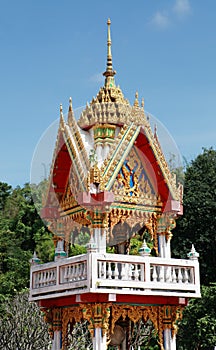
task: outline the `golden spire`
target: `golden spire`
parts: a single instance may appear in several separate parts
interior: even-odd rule
[[[69,103],[69,111],[72,111],[72,98],[70,96]]]
[[[116,73],[113,69],[112,62],[111,43],[111,39],[110,26],[111,22],[109,18],[107,21],[107,58],[107,62],[106,71],[102,74],[106,77],[105,82],[105,88],[108,88],[115,87],[115,83],[114,76]]]
[[[138,93],[136,90],[135,96],[135,100],[133,106],[135,107],[139,107],[138,94]]]
[[[60,106],[60,116],[63,117],[63,107],[61,103]]]
[[[64,124],[63,109],[62,104],[60,104],[60,126],[63,132],[64,128]]]
[[[72,99],[70,96],[69,103],[68,118],[68,122],[69,126],[72,126],[74,122],[74,118],[72,104]]]

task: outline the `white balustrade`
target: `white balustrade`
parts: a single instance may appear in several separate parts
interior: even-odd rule
[[[86,261],[84,262],[79,263],[75,263],[68,265],[67,265],[60,267],[60,270],[61,284],[70,282],[74,282],[84,280],[87,278],[87,274]]]
[[[170,291],[174,295],[181,297],[196,296],[200,296],[199,285],[199,265],[198,261],[187,259],[168,259],[157,257],[146,257],[115,254],[104,254],[93,252],[45,264],[35,265],[31,266],[31,298],[36,300],[40,295],[44,295],[44,298],[49,297],[50,293],[62,295],[64,294],[77,294],[78,290],[83,292],[104,293],[125,293],[125,289],[129,290],[129,294],[162,295],[169,295]]]
[[[55,285],[56,283],[56,268],[51,268],[53,269],[47,269],[43,271],[35,272],[34,271],[33,278],[33,288],[42,288],[40,287]]]
[[[109,280],[134,281],[141,281],[145,282],[145,268],[146,262],[141,264],[121,262],[109,261],[105,262],[105,261],[98,260],[98,278],[104,280],[108,279]],[[192,278],[193,274],[194,267],[170,266],[159,264],[150,264],[150,270],[151,272],[150,281],[157,283],[176,283],[180,284],[183,283],[185,284],[194,283]]]

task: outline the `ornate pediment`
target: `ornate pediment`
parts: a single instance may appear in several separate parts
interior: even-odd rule
[[[158,194],[155,190],[151,181],[148,177],[144,162],[140,158],[136,151],[136,147],[134,145],[125,160],[120,170],[119,171],[111,189],[115,196],[115,201],[122,202],[137,203],[135,204],[150,205],[155,206],[159,204],[158,201]]]

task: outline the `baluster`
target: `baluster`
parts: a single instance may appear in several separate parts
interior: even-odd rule
[[[83,279],[84,281],[87,277],[87,269],[86,262],[84,262],[83,265]]]
[[[41,272],[40,277],[40,287],[44,286],[43,285],[43,276],[44,272]]]
[[[184,271],[184,283],[187,284],[189,283],[189,276],[187,268],[185,268]]]
[[[173,267],[172,270],[172,283],[176,283],[177,281],[177,279],[175,267]]]
[[[165,282],[166,282],[170,283],[172,279],[171,278],[171,268],[169,267],[165,267]]]
[[[46,276],[47,272],[45,271],[44,270],[43,277],[43,286],[46,286]]]
[[[135,264],[134,277],[135,281],[138,281],[139,279],[139,275],[138,266],[139,265]]]
[[[160,282],[164,282],[164,267],[162,266],[158,266],[159,270],[159,280]]]
[[[41,286],[43,287],[45,283],[45,273],[43,270],[41,278]]]
[[[52,273],[52,284],[53,286],[56,282],[56,278],[55,271],[53,268]]]
[[[74,281],[77,281],[77,264],[74,264]]]
[[[84,272],[84,261],[83,263],[82,261],[81,266],[80,279],[83,280]]]
[[[75,266],[71,265],[70,266],[69,281],[72,282],[73,282],[74,278],[74,267]]]
[[[44,283],[44,270],[41,274],[41,287],[43,287]]]
[[[188,271],[188,282],[189,284],[193,283],[193,272],[191,268],[189,268]]]
[[[152,276],[153,282],[157,282],[157,272],[156,267],[157,266],[153,265],[153,272]]]
[[[49,270],[48,275],[48,285],[50,286],[51,285],[52,271],[53,270]]]
[[[81,280],[82,276],[82,265],[80,262],[78,265],[78,280]]]
[[[69,266],[66,266],[64,269],[64,275],[62,283],[63,282],[64,284],[64,282],[68,282],[69,268]]]
[[[127,264],[124,263],[122,264],[121,265],[121,274],[120,279],[122,280],[126,280],[126,270],[125,265]]]
[[[178,283],[182,283],[183,278],[180,266],[178,269]]]
[[[101,277],[102,279],[106,279],[105,270],[106,272],[106,262],[102,262],[101,265]]]
[[[46,274],[46,285],[49,286],[49,285],[50,271],[48,270]]]
[[[114,275],[114,279],[118,279],[119,272],[118,271],[118,263],[115,263]]]
[[[33,288],[38,288],[38,273],[35,273],[33,276]]]
[[[81,265],[79,262],[77,265],[77,280],[80,280],[81,276]]]
[[[111,262],[108,262],[108,267],[107,276],[109,280],[112,279],[112,273],[111,266]]]
[[[39,272],[38,277],[38,287],[41,287],[41,272]]]
[[[48,284],[50,287],[50,283],[52,276],[52,270],[49,270],[48,277]]]
[[[132,264],[128,264],[127,272],[128,276],[128,280],[131,280],[132,278],[132,272],[133,274],[132,269]]]
[[[46,286],[47,282],[47,271],[45,271],[44,274],[44,286]]]

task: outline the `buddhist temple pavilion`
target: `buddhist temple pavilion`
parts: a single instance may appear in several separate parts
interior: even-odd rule
[[[67,349],[69,333],[75,323],[87,320],[94,350],[104,350],[114,345],[123,350],[132,349],[130,341],[130,329],[141,320],[145,323],[150,320],[158,334],[158,341],[161,349],[176,350],[176,322],[190,297],[200,297],[199,266],[196,250],[192,247],[187,259],[175,259],[171,257],[170,241],[176,220],[183,212],[182,200],[183,192],[182,185],[177,183],[175,174],[171,172],[163,152],[157,132],[152,130],[144,106],[144,101],[139,103],[137,92],[132,105],[125,97],[120,87],[116,85],[111,50],[110,20],[108,20],[107,55],[106,69],[104,73],[104,84],[96,95],[81,113],[79,120],[75,120],[72,102],[70,98],[67,118],[64,117],[62,105],[60,109],[60,119],[47,190],[41,215],[53,233],[55,244],[55,261],[39,265],[37,257],[32,258],[31,274],[30,301],[37,301],[46,314],[53,340],[52,350]],[[68,248],[78,234],[85,231],[89,236],[86,253],[68,258]],[[131,240],[138,234],[142,242],[137,255],[131,255]]]

